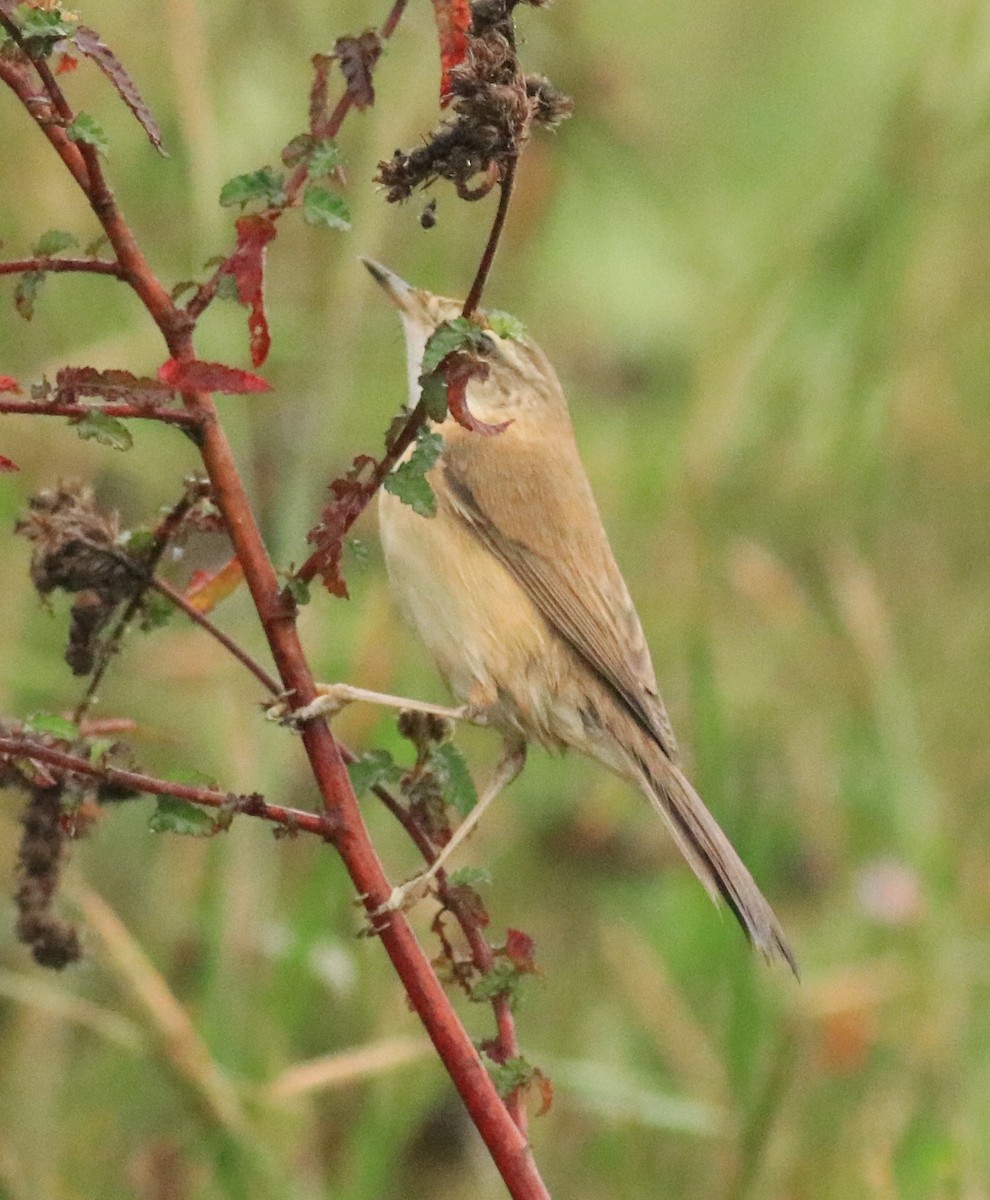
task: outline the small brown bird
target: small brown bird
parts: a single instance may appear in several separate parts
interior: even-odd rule
[[[380,496],[380,531],[391,587],[403,615],[424,642],[454,695],[466,706],[455,713],[498,728],[507,751],[476,813],[522,769],[527,741],[534,740],[557,752],[570,747],[594,758],[642,790],[667,823],[682,853],[713,899],[724,897],[753,944],[769,959],[780,957],[797,969],[777,918],[739,857],[680,769],[676,742],[658,690],[647,644],[630,595],[615,561],[579,456],[565,398],[554,370],[542,350],[527,337],[502,337],[489,329],[483,355],[489,374],[468,384],[467,405],[474,417],[491,424],[510,422],[504,432],[486,437],[466,430],[449,416],[439,428],[445,446],[427,477],[438,500],[435,517],[425,518],[385,491]],[[438,324],[461,314],[459,303],[410,286],[378,263],[364,263],[400,312],[406,338],[411,398],[417,400],[424,346]]]

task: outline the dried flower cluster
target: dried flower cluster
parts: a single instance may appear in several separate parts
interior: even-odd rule
[[[396,150],[392,158],[380,163],[377,179],[385,188],[389,202],[406,201],[417,187],[427,187],[441,177],[452,182],[462,200],[481,199],[503,178],[510,163],[516,159],[534,123],[554,127],[571,114],[571,101],[541,75],[525,75],[518,64],[512,19],[515,0],[477,0],[471,7],[472,21],[466,58],[451,70],[449,80],[454,119],[442,123],[422,146],[408,152]],[[524,0],[539,7],[545,0]]]

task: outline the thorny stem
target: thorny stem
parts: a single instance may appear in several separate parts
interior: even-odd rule
[[[523,1200],[549,1198],[524,1136],[511,1119],[464,1028],[402,913],[395,913],[379,931],[380,939],[513,1197]],[[68,140],[63,125],[72,115],[46,63],[35,63],[49,101],[39,106],[37,93],[22,65],[0,58],[0,78],[11,87],[85,194],[114,251],[125,281],[129,283],[162,333],[170,355],[180,362],[196,359],[192,334],[195,312],[178,309],[144,257],[108,186],[93,146]],[[294,604],[282,593],[214,404],[208,393],[186,392],[181,396],[187,411],[200,422],[202,458],[284,686],[298,704],[308,704],[316,690],[296,629]],[[373,848],[346,773],[340,749],[323,719],[306,722],[301,737],[324,802],[326,837],[334,843],[370,913],[382,905],[391,892],[389,882]],[[387,22],[390,33],[400,17],[405,0],[396,0]],[[339,122],[350,106],[338,105]]]

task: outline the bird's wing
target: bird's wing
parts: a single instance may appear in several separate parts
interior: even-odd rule
[[[636,720],[673,761],[677,761],[676,741],[659,695],[646,641],[631,598],[617,566],[568,425],[553,442],[552,467],[516,424],[494,437],[448,436],[439,468],[445,485],[439,492],[455,514],[507,568],[549,623],[597,676],[614,692]]]

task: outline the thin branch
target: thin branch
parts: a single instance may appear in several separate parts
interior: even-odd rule
[[[98,259],[77,259],[46,257],[42,256],[28,259],[0,262],[0,275],[20,274],[35,271],[59,273],[73,272],[110,275],[122,280],[126,277],[119,263]]]
[[[65,417],[74,420],[83,420],[89,413],[99,413],[123,419],[134,419],[151,420],[195,430],[200,427],[201,419],[182,409],[168,408],[163,406],[116,403],[93,405],[65,402],[12,400],[0,395],[0,413]]]
[[[261,667],[249,654],[224,632],[204,613],[195,607],[180,591],[158,576],[154,576],[149,583],[151,587],[167,598],[220,644],[238,661],[274,696],[280,696],[283,690],[278,681]]]
[[[258,817],[289,829],[314,834],[326,840],[332,840],[334,826],[324,815],[266,803],[259,795],[239,795],[210,788],[161,779],[139,772],[93,762],[81,756],[42,745],[29,736],[0,736],[0,759],[28,759],[44,763],[68,774],[96,779],[138,792],[154,795],[168,795],[206,807],[228,809],[236,813]]]
[[[471,317],[477,308],[494,262],[495,255],[503,232],[513,190],[518,159],[514,157],[508,165],[500,185],[499,203],[487,243],[472,285],[461,312],[464,317]]]

